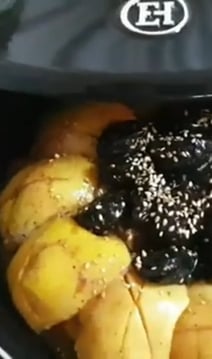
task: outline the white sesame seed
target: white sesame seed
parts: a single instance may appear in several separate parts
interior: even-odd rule
[[[142,257],[145,257],[143,258],[147,257],[147,252],[145,250],[141,250],[143,251],[140,253],[142,253]]]
[[[168,225],[168,221],[167,218],[164,218],[162,223],[164,227]]]
[[[174,232],[175,230],[175,226],[174,225],[169,228],[169,232]]]

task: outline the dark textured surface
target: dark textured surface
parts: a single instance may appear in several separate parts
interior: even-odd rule
[[[119,231],[120,223],[123,224],[128,217],[127,198],[128,197],[126,192],[117,191],[113,193],[108,192],[104,194],[96,199],[81,213],[76,217],[77,222],[85,228],[90,231],[91,231],[97,235],[102,235],[106,236],[113,232],[117,233]]]
[[[120,6],[125,2],[120,0],[92,0],[88,1],[80,0],[24,0],[16,0],[17,5],[13,12],[4,16],[4,21],[0,17],[0,27],[3,23],[2,34],[6,33],[6,38],[0,39],[0,86],[36,92],[51,93],[63,93],[83,90],[87,86],[111,82],[116,83],[133,84],[133,91],[146,96],[150,95],[170,96],[206,93],[212,92],[212,52],[211,48],[212,30],[211,18],[212,14],[212,0],[186,0],[190,10],[191,17],[187,26],[178,35],[150,38],[130,33],[121,26],[119,20]],[[134,85],[139,82],[139,87]],[[4,45],[7,38],[7,46]]]
[[[129,193],[125,200],[128,209],[127,216],[128,230],[132,230],[140,239],[140,248],[137,252],[138,241],[136,239],[134,250],[136,254],[135,263],[143,278],[152,281],[175,284],[196,280],[196,274],[206,280],[211,272],[207,248],[211,248],[211,241],[208,245],[207,237],[211,238],[211,226],[206,220],[209,211],[211,215],[211,183],[211,142],[212,120],[210,109],[206,109],[195,116],[188,111],[184,110],[184,114],[178,117],[177,122],[169,123],[173,116],[170,112],[168,124],[163,117],[158,121],[147,122],[143,120],[123,122],[109,126],[100,137],[97,148],[100,176],[106,189],[110,194],[110,196],[105,195],[106,201],[106,208],[111,208],[117,198],[110,192],[118,189]],[[103,209],[94,203],[88,206],[88,210],[82,215],[80,224],[93,230],[97,227],[100,234],[104,234],[105,227],[110,234],[122,225],[121,217],[116,217],[116,227],[107,213],[102,216]],[[104,226],[99,227],[99,214],[104,222]],[[205,238],[198,240],[198,232],[202,238],[203,229]],[[200,271],[195,269],[199,266],[199,251],[200,253]],[[143,249],[145,254],[141,259]]]
[[[188,249],[184,247],[178,248],[174,246],[167,249],[156,251],[145,252],[145,256],[141,254],[142,263],[142,267],[139,271],[143,278],[148,278],[150,281],[158,283],[159,282],[163,284],[174,284],[172,283],[181,284],[188,283],[191,281],[193,272],[194,272],[198,262],[198,256],[197,252]]]

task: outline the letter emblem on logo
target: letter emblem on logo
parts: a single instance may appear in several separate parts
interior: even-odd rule
[[[124,5],[121,10],[120,17],[122,23],[126,28],[132,32],[145,35],[151,35],[151,36],[172,34],[175,33],[179,33],[188,22],[189,20],[189,12],[188,7],[185,0],[157,0],[159,1],[151,0],[147,1],[141,0],[128,0]]]

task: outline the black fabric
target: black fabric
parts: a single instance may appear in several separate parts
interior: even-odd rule
[[[16,0],[13,10],[0,17],[0,25],[4,17],[4,38],[0,39],[0,88],[13,87],[18,90],[48,93],[64,93],[72,91],[81,91],[85,86],[108,83],[128,83],[143,85],[146,95],[148,92],[159,94],[178,94],[182,91],[187,94],[209,93],[212,87],[212,52],[211,48],[212,30],[211,18],[212,14],[212,0],[185,0],[188,6],[190,14],[190,20],[186,26],[180,33],[168,36],[151,37],[132,33],[124,28],[120,22],[120,10],[124,3],[123,0],[25,0]]]

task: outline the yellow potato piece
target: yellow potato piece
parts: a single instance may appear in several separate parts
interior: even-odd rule
[[[147,337],[145,331],[139,312],[127,287],[123,280],[118,279],[108,285],[104,294],[90,301],[80,312],[79,317],[82,327],[76,342],[76,350],[80,359],[139,359],[143,358],[147,359],[151,359]]]
[[[95,190],[97,186],[97,175],[95,165],[84,158],[79,156],[70,156],[65,158],[61,158],[49,161],[43,161],[27,168],[21,171],[13,178],[0,196],[0,230],[8,248],[12,247],[22,242],[31,232],[35,228],[39,226],[49,218],[57,214],[63,214],[67,212],[71,215],[75,215],[79,209],[93,200],[95,195]]]
[[[27,241],[22,245],[12,260],[8,270],[8,281],[13,300],[16,307],[31,327],[38,332],[49,328],[72,317],[93,297],[104,290],[109,283],[120,275],[128,266],[130,262],[130,255],[124,243],[115,237],[98,237],[85,230],[79,226],[72,220],[61,218],[55,218],[50,220],[38,229],[34,231]]]
[[[96,157],[96,147],[97,139],[105,128],[112,123],[128,120],[135,119],[133,111],[126,106],[119,103],[95,102],[93,103],[89,103],[70,110],[64,111],[58,114],[45,125],[40,134],[32,152],[34,157],[39,158],[48,157],[46,158],[52,157],[55,153],[62,154],[79,154],[92,159]]]
[[[188,293],[190,300],[190,305],[178,321],[175,331],[172,347],[171,359],[212,359],[212,345],[211,341],[212,327],[212,284],[199,283],[188,287]]]
[[[129,276],[129,283],[133,283],[132,289],[131,289],[135,302],[138,307],[142,317],[146,332],[148,336],[148,340],[151,352],[151,359],[169,359],[171,350],[172,341],[176,324],[182,314],[189,304],[189,298],[187,292],[186,286],[174,285],[155,285],[143,282],[138,278]]]

